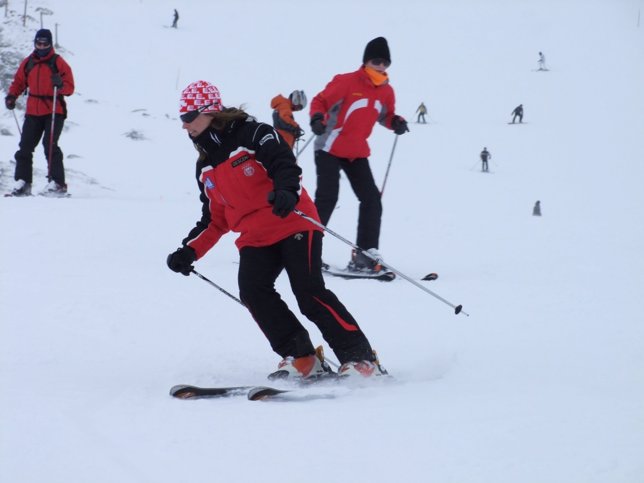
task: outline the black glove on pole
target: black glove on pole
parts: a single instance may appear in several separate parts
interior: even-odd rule
[[[315,113],[311,118],[310,125],[312,130],[314,134],[319,136],[324,134],[326,130],[326,126],[323,122],[324,116],[322,113]]]
[[[396,135],[401,135],[405,133],[410,131],[409,130],[406,120],[400,116],[397,115],[392,118],[391,126]]]
[[[175,272],[188,276],[193,269],[192,263],[197,259],[195,250],[189,246],[185,246],[178,249],[167,257],[167,264],[169,268]]]
[[[63,82],[61,77],[60,74],[56,73],[54,74],[52,74],[51,78],[52,84],[54,87],[61,88],[63,87]]]
[[[16,97],[12,95],[7,95],[5,98],[5,105],[8,110],[12,110],[15,109],[16,103]]]
[[[282,218],[286,218],[293,210],[299,201],[299,196],[293,191],[281,189],[274,190],[276,191],[271,191],[268,195],[267,200],[269,204],[273,205],[272,213]]]

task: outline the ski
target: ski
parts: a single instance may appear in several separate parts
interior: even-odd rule
[[[279,398],[283,398],[285,394],[292,393],[294,390],[283,389],[279,389],[271,387],[257,386],[258,387],[251,388],[247,394],[247,398],[251,401],[256,401]]]
[[[38,194],[39,196],[49,198],[70,198],[72,194],[68,193],[48,193],[44,192]]]
[[[354,279],[372,279],[382,281],[393,281],[396,276],[394,272],[383,270],[376,273],[363,272],[359,271],[353,271],[345,269],[341,269],[333,267],[323,270],[323,273],[349,280]]]
[[[201,387],[189,385],[175,385],[170,390],[170,395],[175,398],[184,399],[220,398],[241,396],[245,396],[255,386],[241,386],[219,387]]]
[[[375,274],[371,274],[364,272],[356,272],[345,269],[339,269],[334,267],[323,269],[323,273],[346,279],[374,279],[382,281],[390,281],[394,280],[396,276],[394,272],[384,271]],[[438,279],[438,274],[433,272],[423,277],[421,280],[426,281],[433,281]]]

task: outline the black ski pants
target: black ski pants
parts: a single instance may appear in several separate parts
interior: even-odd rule
[[[63,153],[58,145],[58,140],[63,129],[65,119],[63,115],[56,115],[54,123],[52,159],[49,160],[52,119],[51,115],[38,116],[26,115],[23,125],[19,148],[15,154],[16,166],[14,178],[17,181],[21,179],[31,184],[33,180],[33,153],[42,137],[45,156],[48,161],[48,181],[52,180],[60,185],[65,186],[65,175],[63,161]]]
[[[378,248],[382,213],[381,194],[375,183],[369,164],[368,158],[359,158],[352,160],[337,157],[319,149],[315,154],[315,158],[317,178],[317,187],[315,195],[315,202],[322,224],[327,225],[338,200],[339,191],[340,169],[344,171],[359,202],[359,213],[356,243],[362,249]]]
[[[353,317],[333,293],[325,287],[321,269],[322,233],[318,231],[308,231],[292,235],[273,245],[262,247],[243,247],[240,252],[240,264],[238,276],[241,299],[269,341],[273,350],[283,358],[289,356],[300,357],[316,353],[309,334],[275,289],[275,281],[284,268],[301,312],[319,328],[323,337],[341,363],[360,360],[373,360],[373,354],[369,342]]]

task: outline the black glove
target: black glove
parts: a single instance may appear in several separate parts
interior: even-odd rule
[[[16,104],[16,97],[12,95],[7,95],[5,98],[5,105],[8,110],[12,110],[15,108]]]
[[[52,85],[57,88],[59,88],[59,89],[63,87],[63,82],[61,76],[57,73],[53,73],[51,77]]]
[[[302,129],[298,127],[299,128],[295,128],[294,137],[296,140],[302,137],[305,133]]]
[[[197,258],[195,250],[189,246],[185,246],[179,249],[167,256],[167,264],[169,268],[175,272],[188,276],[193,268],[192,264]]]
[[[267,200],[273,206],[272,213],[284,219],[292,212],[299,200],[298,194],[290,190],[278,189],[269,193]]]
[[[396,135],[401,135],[405,133],[410,131],[409,130],[406,120],[400,116],[396,115],[392,119],[391,126]]]
[[[312,130],[314,134],[319,136],[324,134],[326,130],[326,126],[323,122],[324,116],[322,113],[315,113],[311,118],[310,124]]]

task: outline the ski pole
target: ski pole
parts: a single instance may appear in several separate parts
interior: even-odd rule
[[[381,197],[383,196],[385,187],[388,177],[393,158],[397,142],[399,136],[397,135],[396,134],[395,138],[390,156],[389,160],[382,187],[380,191]]]
[[[341,236],[313,218],[310,217],[298,209],[294,209],[294,213],[298,215],[350,246],[372,260],[380,264],[392,272],[424,291],[451,307],[455,310],[455,314],[461,313],[469,317],[468,313],[462,311],[462,305],[455,305],[419,283],[415,280],[396,269],[389,264],[385,264],[383,260],[377,258],[367,251],[362,249],[345,238]]]
[[[17,116],[14,109],[13,111],[12,109],[13,114],[17,127],[18,131],[21,137],[22,133],[21,130]]]
[[[196,271],[196,270],[192,269],[191,272],[192,273],[206,282],[241,305],[245,307],[245,304],[239,299],[227,291]]]
[[[314,138],[314,136],[311,136],[307,141],[302,148],[297,150],[296,156],[296,160],[300,155],[306,148],[311,142]]]
[[[58,90],[57,86],[54,86],[53,94],[53,98],[52,117],[50,129],[49,147],[48,166],[48,180],[51,181],[51,167],[53,152],[54,139],[55,117],[57,94],[57,90]]]

